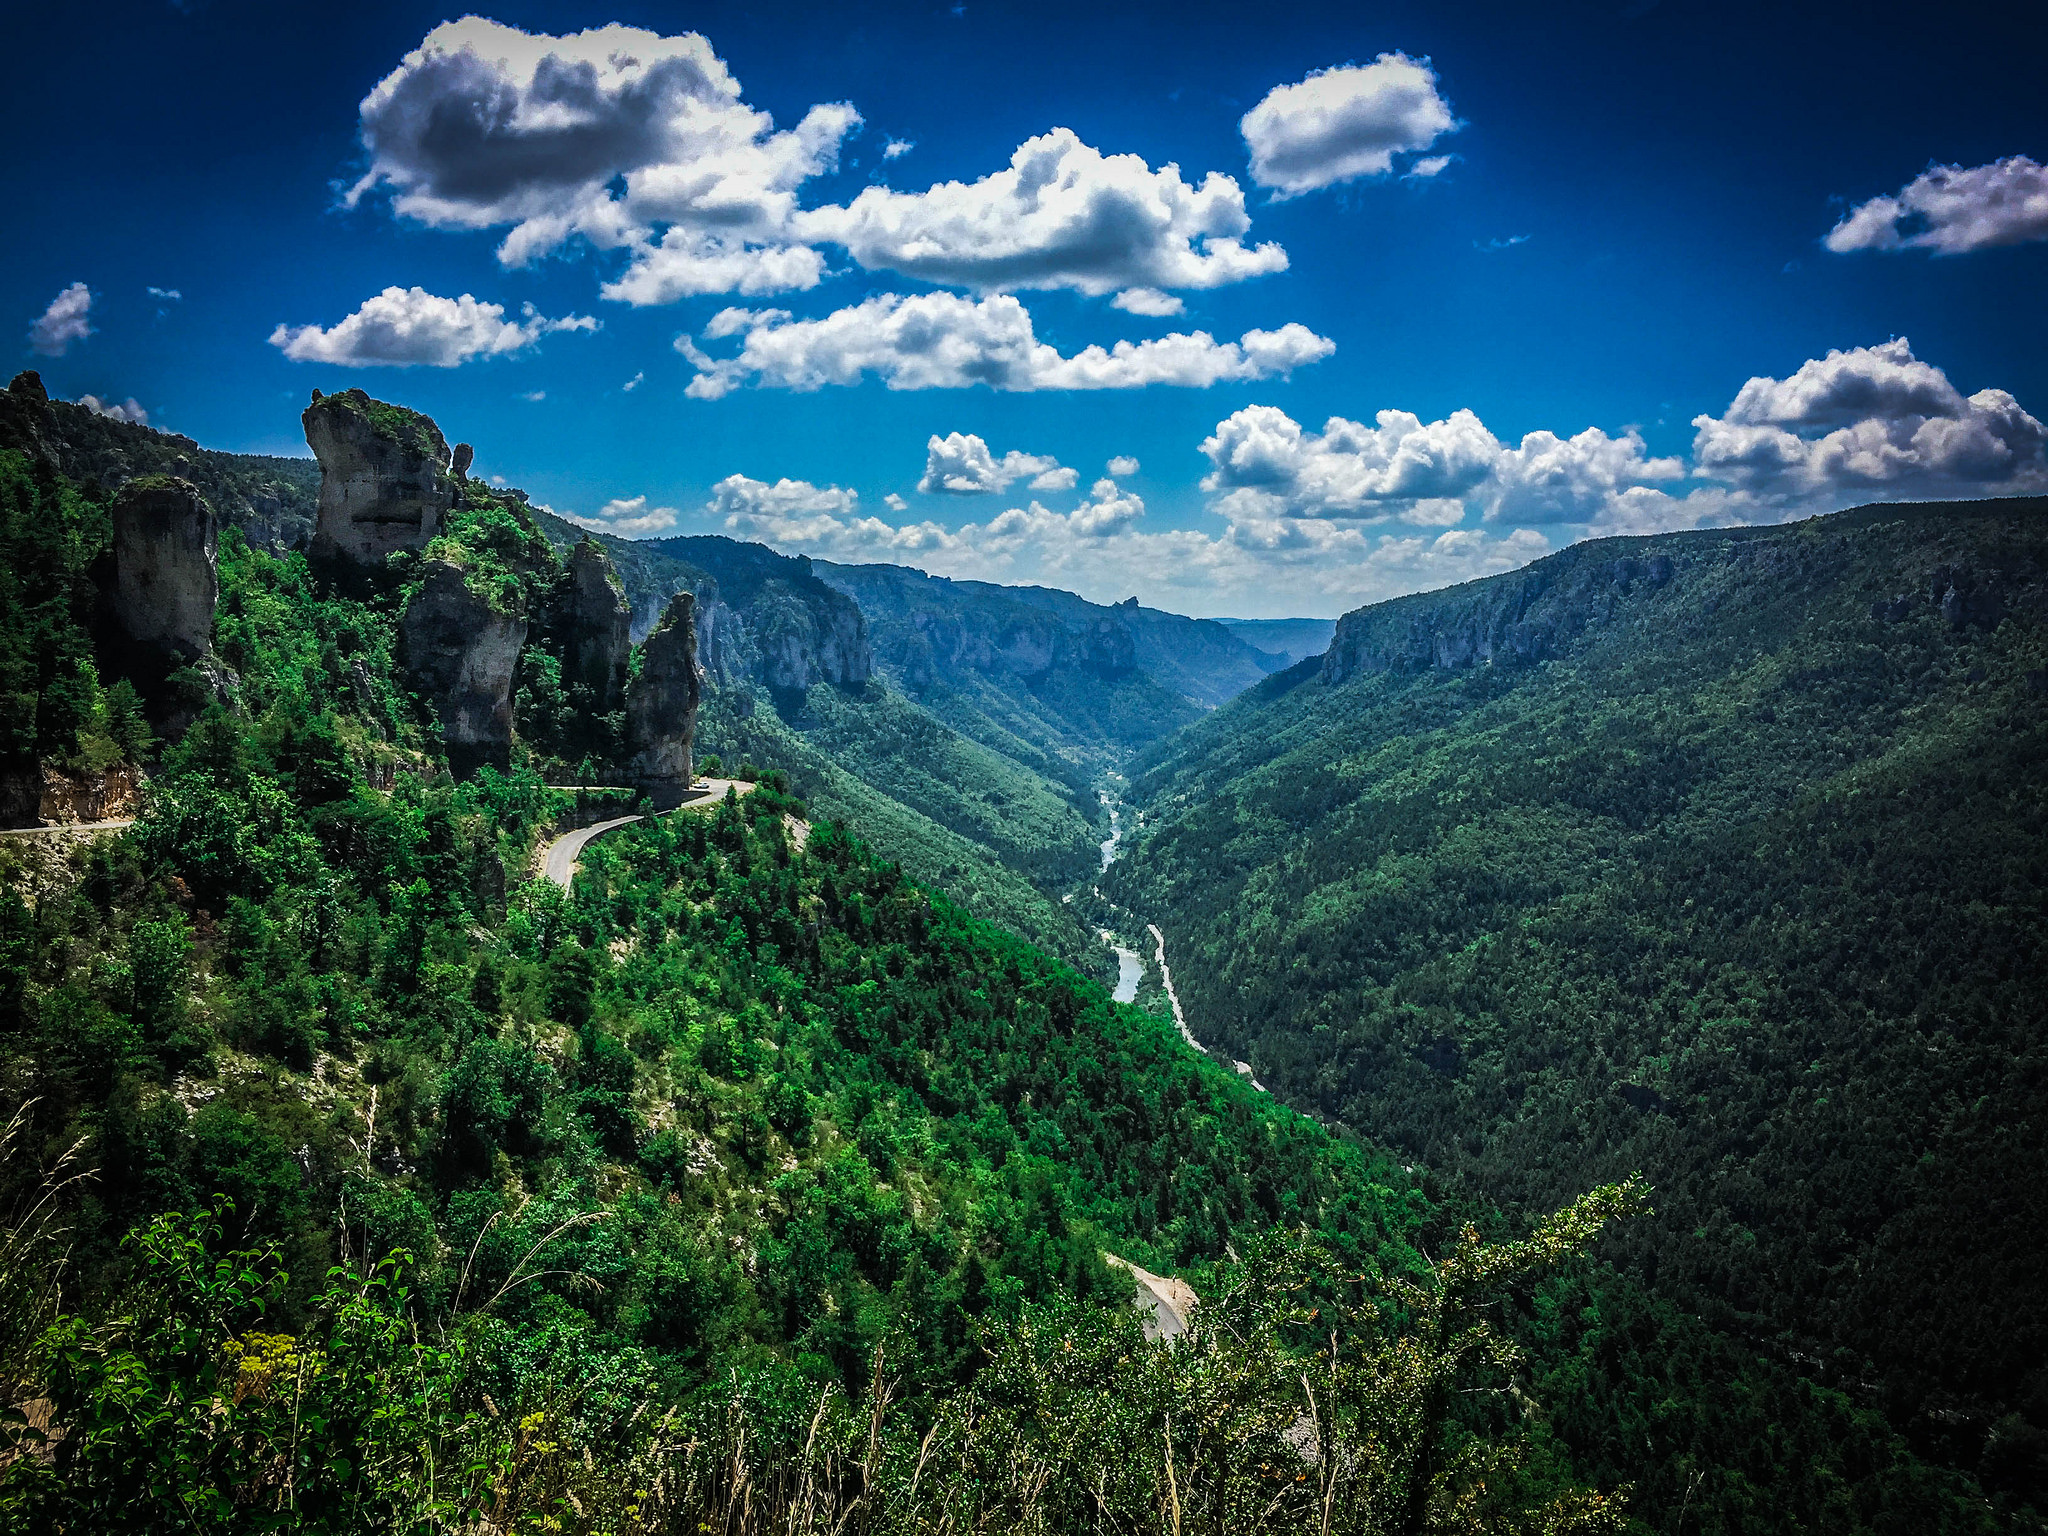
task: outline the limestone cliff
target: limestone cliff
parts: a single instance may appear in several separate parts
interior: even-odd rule
[[[692,741],[701,692],[697,665],[693,599],[689,593],[676,593],[662,619],[641,647],[639,670],[627,690],[628,776],[649,794],[658,809],[677,804],[692,780]]]
[[[410,678],[440,719],[451,769],[459,779],[486,765],[504,770],[508,765],[513,726],[512,687],[516,665],[527,631],[526,619],[498,612],[489,601],[472,590],[459,566],[435,559],[424,566],[421,583],[408,602],[400,624],[404,661]]]
[[[586,537],[572,550],[549,620],[560,648],[562,684],[565,690],[580,686],[587,691],[590,710],[601,715],[617,710],[623,701],[630,648],[630,610],[614,564],[597,541]]]
[[[774,590],[772,585],[764,589],[748,618],[760,656],[761,678],[771,689],[801,691],[819,682],[850,686],[864,682],[872,669],[865,626],[852,603],[826,604],[807,601],[794,590]]]
[[[219,591],[217,568],[217,521],[213,510],[189,481],[154,475],[129,481],[115,499],[111,513],[117,616],[131,638],[189,662],[208,652]]]
[[[1135,599],[1107,606],[1059,590],[950,579],[892,565],[840,565],[818,560],[812,567],[821,580],[856,600],[866,619],[878,659],[912,692],[982,677],[1009,688],[1019,682],[1042,698],[1055,693],[1075,701],[1105,699],[1108,688],[1145,691],[1148,703],[1127,692],[1117,713],[1128,721],[1144,716],[1151,731],[1170,729],[1193,718],[1193,711],[1223,702],[1278,668],[1279,661],[1241,640],[1221,624],[1142,607]]]
[[[631,634],[644,637],[659,623],[672,596],[679,591],[692,595],[698,664],[703,678],[715,688],[763,684],[776,691],[800,691],[821,682],[856,689],[872,676],[874,661],[868,626],[858,603],[820,578],[807,558],[785,556],[765,547],[718,536],[694,536],[642,542],[598,536],[615,565],[631,610]],[[579,529],[544,512],[536,519],[557,548],[567,551],[586,536]]]
[[[1556,656],[1570,640],[1590,626],[1607,623],[1631,594],[1659,591],[1674,582],[1674,561],[1664,553],[1616,558],[1596,545],[1573,549],[1534,564],[1514,579],[1498,577],[1357,610],[1340,619],[1319,673],[1327,686],[1374,672],[1410,673],[1487,664],[1509,666],[1535,663]]]
[[[434,421],[418,412],[371,399],[359,388],[315,399],[302,416],[306,437],[320,464],[322,479],[314,540],[315,556],[344,559],[359,565],[377,565],[397,550],[422,550],[435,537],[457,489],[449,447]]]

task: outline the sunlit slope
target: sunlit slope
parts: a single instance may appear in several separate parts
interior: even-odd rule
[[[1253,1064],[1261,1080],[1509,1203],[1539,1205],[1588,1180],[1642,1167],[1658,1188],[1659,1217],[1628,1237],[1630,1260],[1663,1291],[1878,1401],[1932,1450],[1971,1464],[2015,1443],[2048,1380],[2048,1304],[2038,1270],[2048,1223],[2048,502],[1866,508],[1790,527],[1601,541],[1501,577],[1348,615],[1327,656],[1276,676],[1157,749],[1137,787],[1158,828],[1108,881],[1112,894],[1163,925],[1194,1028]]]

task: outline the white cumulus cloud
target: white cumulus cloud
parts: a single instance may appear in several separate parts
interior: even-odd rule
[[[883,154],[884,160],[892,160],[908,153],[915,148],[915,142],[891,137],[884,143]]]
[[[615,499],[607,503],[595,515],[563,514],[567,520],[580,526],[629,538],[639,538],[668,531],[676,526],[679,514],[675,507],[649,506],[649,498],[644,495]]]
[[[892,389],[963,388],[978,384],[1005,391],[1136,388],[1159,383],[1189,387],[1278,376],[1332,354],[1335,344],[1294,322],[1273,331],[1250,330],[1237,342],[1219,342],[1206,332],[1178,333],[1141,342],[1120,341],[1109,349],[1094,344],[1067,357],[1036,338],[1028,311],[1013,296],[1001,295],[977,301],[942,292],[914,296],[880,295],[815,320],[796,320],[785,311],[729,309],[714,317],[703,333],[706,340],[743,339],[737,356],[714,359],[685,334],[675,345],[700,370],[686,392],[695,398],[718,398],[745,383],[809,391],[829,384],[852,385],[871,373]]]
[[[147,426],[149,419],[148,411],[132,397],[120,402],[104,401],[95,395],[88,393],[80,396],[76,403],[95,414],[112,419]]]
[[[1156,288],[1140,287],[1120,291],[1111,300],[1112,307],[1131,313],[1149,317],[1160,318],[1178,315],[1185,311],[1185,303],[1179,296],[1165,293]]]
[[[1821,509],[1859,499],[2015,494],[2048,487],[2048,430],[2003,389],[1986,389],[1965,398],[1941,369],[1915,357],[1905,337],[1874,347],[1832,351],[1823,359],[1810,360],[1784,380],[1760,376],[1747,381],[1722,417],[1695,417],[1694,473],[1771,503],[1797,503]]]
[[[2048,239],[2048,168],[2022,154],[1978,166],[1934,165],[1895,194],[1876,197],[1852,209],[1824,238],[1832,252],[1918,248],[1949,255]]]
[[[921,493],[982,494],[1001,492],[1017,479],[1029,477],[1031,489],[1046,491],[1071,490],[1078,481],[1078,471],[1060,465],[1055,457],[1010,450],[998,461],[980,436],[955,432],[943,438],[933,434],[928,441],[926,466],[917,487]]]
[[[1420,152],[1460,126],[1437,87],[1437,77],[1428,61],[1393,52],[1382,54],[1369,66],[1350,65],[1313,73],[1300,82],[1275,88],[1241,120],[1240,129],[1250,153],[1254,181],[1286,198],[1352,179],[1388,174],[1397,155]],[[1429,170],[1414,166],[1414,173],[1428,177],[1442,170],[1447,159],[1440,157]]]
[[[1304,429],[1279,408],[1250,405],[1221,422],[1199,448],[1212,465],[1201,487],[1221,497],[1225,508],[1251,516],[1377,520],[1396,516],[1425,523],[1445,522],[1444,508],[1472,491],[1490,475],[1503,450],[1473,412],[1465,409],[1427,425],[1411,413],[1395,410],[1380,411],[1375,427],[1332,416],[1319,434]]]
[[[1588,428],[1566,439],[1544,429],[1526,434],[1518,447],[1504,450],[1496,462],[1484,497],[1487,521],[1534,525],[1596,521],[1627,491],[1656,481],[1680,480],[1686,472],[1682,459],[1650,456],[1639,432],[1632,427],[1615,438],[1599,428]]]
[[[826,270],[822,255],[806,246],[782,244],[760,245],[674,226],[656,244],[640,248],[632,263],[620,277],[601,286],[601,297],[638,306],[669,304],[690,296],[731,293],[754,295],[815,288]]]
[[[1547,431],[1531,432],[1512,449],[1498,440],[1468,408],[1428,424],[1412,413],[1391,409],[1377,413],[1374,426],[1332,416],[1319,434],[1305,429],[1276,407],[1251,405],[1220,422],[1200,447],[1212,467],[1201,483],[1223,515],[1242,522],[1324,519],[1366,523],[1396,520],[1422,526],[1454,526],[1463,520],[1470,504],[1482,507],[1487,521],[1531,525],[1589,521],[1599,516],[1613,497],[1632,486],[1684,476],[1682,461],[1649,457],[1640,435],[1631,429],[1618,438],[1592,427],[1567,440]]]
[[[1456,529],[1420,535],[1372,534],[1354,525],[1300,520],[1229,523],[1219,535],[1185,529],[1146,531],[1143,501],[1105,478],[1071,513],[1054,512],[1037,501],[952,528],[932,520],[897,522],[863,513],[852,490],[788,480],[772,483],[734,475],[718,484],[707,512],[722,519],[726,532],[766,542],[787,553],[805,553],[842,561],[904,563],[935,574],[979,580],[1052,584],[1110,603],[1135,591],[1164,606],[1242,612],[1342,611],[1360,603],[1513,568],[1549,552],[1549,541],[1535,530]],[[898,517],[907,509],[893,496],[883,504]]]
[[[871,185],[845,206],[809,210],[795,221],[811,241],[839,244],[864,268],[891,270],[928,281],[990,293],[1029,289],[1070,289],[1093,297],[1133,289],[1212,288],[1285,269],[1288,257],[1276,243],[1247,247],[1240,238],[1250,229],[1242,191],[1232,178],[1215,172],[1191,185],[1172,164],[1155,171],[1137,154],[1104,155],[1067,129],[1057,128],[1018,147],[1008,167],[972,183],[944,182],[917,193]]]
[[[352,366],[417,366],[454,367],[474,357],[504,355],[522,351],[550,332],[596,330],[599,323],[593,317],[544,318],[527,305],[523,321],[508,321],[502,305],[480,301],[466,293],[454,299],[433,295],[418,286],[406,290],[392,286],[362,304],[359,309],[331,327],[278,325],[268,340],[293,360]]]
[[[1121,479],[1136,475],[1140,469],[1140,462],[1135,456],[1119,455],[1108,459],[1106,466],[1107,473],[1114,478]]]
[[[74,282],[59,293],[29,327],[28,338],[33,350],[43,356],[63,357],[73,342],[82,340],[94,332],[88,320],[93,299],[85,282]]]
[[[378,186],[389,188],[396,213],[442,229],[508,228],[497,254],[506,265],[523,265],[579,235],[600,249],[629,248],[636,260],[607,294],[633,303],[662,303],[684,294],[811,286],[818,279],[815,263],[789,250],[788,227],[802,183],[835,167],[841,146],[861,117],[845,102],[814,105],[793,128],[776,130],[771,116],[744,103],[739,83],[700,34],[667,35],[617,24],[559,37],[532,33],[472,15],[437,26],[360,104],[360,133],[371,167],[348,195],[351,204]]]

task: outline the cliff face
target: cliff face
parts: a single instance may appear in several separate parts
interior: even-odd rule
[[[623,703],[630,646],[629,632],[631,612],[613,563],[596,540],[585,538],[572,551],[551,619],[561,645],[562,682],[565,688],[579,685],[588,690],[593,711],[608,715]]]
[[[314,544],[316,555],[344,558],[359,565],[376,565],[398,550],[422,550],[438,533],[442,518],[453,503],[456,485],[448,445],[434,422],[422,414],[374,400],[357,388],[336,395],[316,398],[302,416],[306,437],[320,464],[322,476]]]
[[[1660,590],[1673,583],[1677,568],[1665,554],[1608,558],[1572,549],[1531,566],[1517,579],[1492,578],[1462,587],[1356,610],[1340,619],[1319,674],[1327,686],[1374,672],[1409,673],[1486,664],[1521,665],[1549,659],[1590,625],[1604,624],[1614,616],[1617,602],[1635,592]]]
[[[513,730],[512,686],[518,657],[528,629],[525,619],[499,613],[470,589],[461,568],[437,559],[426,566],[423,581],[405,609],[400,626],[407,672],[441,720],[451,770],[458,778],[470,776],[482,765],[506,769]]]
[[[165,476],[128,481],[116,498],[111,513],[116,587],[116,615],[131,637],[183,660],[196,660],[208,651],[219,590],[217,571],[217,522],[214,512],[190,482]]]
[[[856,606],[833,592],[824,595],[838,601],[815,600],[782,582],[765,583],[747,617],[760,658],[760,678],[773,690],[802,690],[820,682],[854,687],[866,681],[873,667],[866,627]]]
[[[969,673],[1037,685],[1057,679],[1079,684],[1083,694],[1099,694],[1098,683],[1125,684],[1141,675],[1163,695],[1201,707],[1218,705],[1275,670],[1280,660],[1249,645],[1219,623],[1143,608],[1134,598],[1110,606],[1087,601],[1075,594],[1043,587],[1013,587],[936,577],[901,566],[815,564],[821,579],[855,599],[868,619],[880,658],[914,691]],[[1164,713],[1156,715],[1161,728],[1170,728]]]
[[[692,779],[692,742],[701,693],[697,664],[693,598],[687,593],[676,593],[661,620],[642,646],[640,671],[629,686],[626,704],[629,754],[627,775],[649,794],[658,810],[678,804]]]

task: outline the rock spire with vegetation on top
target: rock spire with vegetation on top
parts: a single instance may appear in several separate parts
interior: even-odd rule
[[[456,487],[448,444],[431,417],[374,399],[358,388],[333,395],[316,396],[302,417],[307,440],[320,463],[323,475],[314,545],[317,556],[343,557],[359,565],[374,565],[400,550],[420,550],[433,540],[455,499]]]
[[[692,780],[692,739],[701,694],[696,658],[694,600],[689,593],[676,593],[662,619],[641,647],[640,665],[627,690],[628,774],[662,808],[678,803]]]
[[[462,779],[484,766],[507,769],[513,732],[512,680],[528,625],[524,617],[503,613],[473,587],[461,566],[433,559],[423,567],[423,578],[404,609],[401,628],[406,668],[440,719],[451,771]]]

